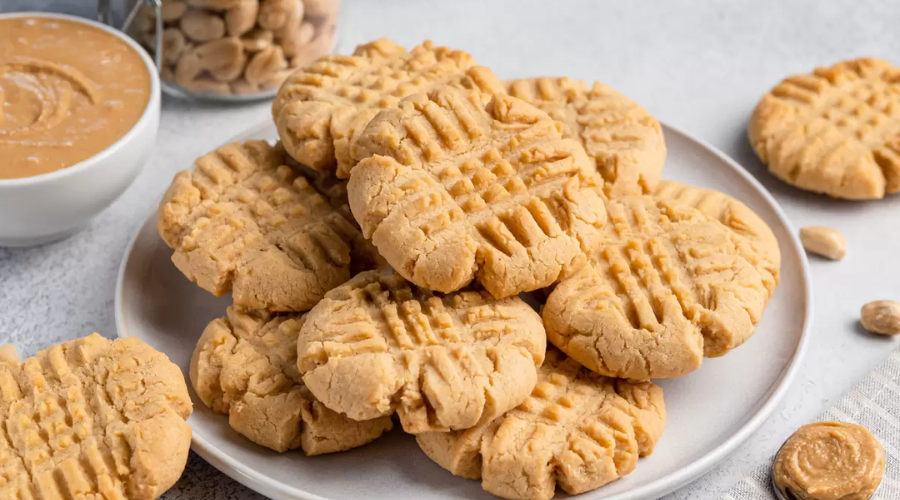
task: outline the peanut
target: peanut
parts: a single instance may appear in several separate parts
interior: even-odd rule
[[[845,237],[839,232],[831,228],[822,226],[809,226],[801,228],[800,233],[801,242],[807,251],[832,260],[840,260],[844,258],[847,250]]]
[[[229,81],[239,77],[244,66],[246,58],[243,52],[241,43],[237,38],[229,37],[208,42],[197,47],[194,53],[198,59],[201,68],[209,72],[216,81]]]
[[[303,22],[298,30],[297,41],[300,45],[305,45],[312,41],[314,37],[315,33],[315,27],[311,23],[307,22]]]
[[[176,28],[168,28],[164,30],[163,35],[162,55],[165,62],[169,64],[173,64],[177,62],[186,48],[187,44],[184,34]]]
[[[331,50],[333,42],[333,33],[326,29],[323,31],[309,43],[302,46],[295,56],[291,58],[290,67],[295,69],[308,66],[313,63],[321,57],[325,55]]]
[[[302,22],[303,18],[292,15],[280,31],[274,34],[279,41],[279,44],[284,51],[285,56],[292,57],[297,54],[301,47],[311,41],[315,33],[315,27],[310,23]]]
[[[199,42],[205,42],[221,38],[225,35],[225,23],[223,19],[213,14],[197,9],[192,9],[187,11],[182,19],[180,25],[183,32],[190,38]]]
[[[247,57],[241,49],[236,54],[230,61],[226,60],[220,66],[207,68],[211,76],[216,80],[222,82],[230,82],[240,77],[244,70],[247,61]]]
[[[893,301],[882,300],[866,303],[861,310],[861,322],[864,328],[870,332],[885,335],[895,335],[900,334],[900,303]]]
[[[258,85],[261,82],[272,78],[273,74],[286,68],[287,64],[281,48],[277,46],[272,46],[253,55],[245,70],[244,77],[248,82]]]
[[[339,2],[336,0],[304,0],[306,15],[309,17],[333,17],[337,12]]]
[[[257,23],[259,27],[270,30],[278,30],[283,27],[291,16],[303,18],[303,3],[299,0],[262,0],[260,5]],[[299,16],[295,13],[299,9]]]
[[[187,7],[186,3],[181,0],[166,0],[162,2],[161,9],[161,15],[164,22],[173,22],[181,18],[186,13]]]
[[[221,82],[206,78],[199,78],[191,81],[188,85],[183,87],[190,91],[200,93],[211,93],[225,95],[230,94],[230,88],[228,83]]]
[[[241,0],[240,4],[228,10],[225,15],[225,22],[227,31],[230,36],[240,36],[246,33],[252,29],[256,23],[259,6],[259,0]]]
[[[141,33],[150,32],[152,33],[155,29],[155,13],[153,10],[143,6],[135,18],[133,25],[134,30]]]
[[[274,38],[273,34],[271,31],[259,29],[258,28],[251,31],[241,38],[244,50],[247,52],[257,52],[271,46]]]
[[[203,67],[199,57],[197,55],[197,49],[195,48],[184,52],[182,56],[176,64],[174,75],[176,84],[185,88],[203,71]]]
[[[224,11],[232,8],[238,5],[241,0],[187,0],[189,5],[194,7],[207,9],[220,11]]]
[[[172,67],[168,65],[163,65],[160,72],[160,76],[162,80],[166,81],[171,82],[175,81],[175,74]]]

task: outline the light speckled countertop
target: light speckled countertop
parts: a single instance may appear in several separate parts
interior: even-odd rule
[[[843,231],[849,242],[849,257],[839,264],[812,259],[815,297],[814,337],[801,373],[779,409],[748,442],[690,491],[675,492],[670,499],[716,498],[752,466],[772,454],[792,430],[815,417],[871,370],[899,342],[866,335],[857,324],[859,306],[872,299],[900,299],[900,196],[870,203],[843,203],[799,192],[770,177],[750,150],[745,137],[746,120],[760,95],[787,74],[808,71],[815,65],[863,55],[898,59],[900,6],[893,0],[716,1],[666,0],[640,2],[585,1],[455,1],[345,0],[338,44],[345,53],[355,44],[386,35],[410,47],[428,37],[439,43],[469,50],[479,62],[491,67],[503,78],[537,75],[563,75],[606,82],[644,105],[658,118],[695,134],[726,152],[759,178],[783,206],[796,227],[821,223]],[[236,107],[191,104],[166,98],[155,152],[135,184],[85,231],[65,241],[30,249],[0,249],[0,343],[13,342],[27,356],[48,345],[95,331],[114,337],[113,294],[117,270],[127,241],[161,195],[175,172],[189,166],[194,158],[269,116],[267,103]],[[185,477],[163,498],[167,500],[230,499],[261,499],[192,455]],[[1,0],[0,12],[28,9],[64,11],[89,16],[96,4],[88,0]]]

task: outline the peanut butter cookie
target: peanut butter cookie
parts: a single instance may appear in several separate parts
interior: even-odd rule
[[[829,68],[816,68],[813,73],[788,77],[764,96],[755,109],[748,128],[750,143],[763,163],[768,164],[770,172],[786,182],[802,189],[847,199],[875,199],[900,191],[900,69],[882,60],[865,58],[841,62]]]
[[[368,444],[393,427],[389,416],[361,422],[351,420],[326,408],[308,392],[297,368],[297,339],[304,322],[304,315],[297,313],[278,314],[233,306],[228,308],[227,316],[213,320],[206,328],[198,343],[192,359],[190,377],[200,399],[213,410],[228,415],[231,427],[254,442],[278,452],[301,448],[308,456],[341,451]]]
[[[564,125],[564,136],[581,142],[605,181],[605,193],[611,197],[652,193],[660,177],[666,157],[666,149],[662,129],[658,121],[639,105],[608,86],[597,82],[590,86],[584,82],[562,78],[530,78],[505,82],[506,89],[512,95],[526,101],[547,112],[551,117]]]
[[[771,229],[755,212],[738,200],[718,191],[691,186],[672,181],[661,181],[658,185],[654,197],[694,207],[709,217],[722,223],[739,235],[747,240],[760,259],[760,270],[766,287],[771,295],[779,282],[781,258],[778,242]]]
[[[348,187],[351,208],[364,233],[396,271],[419,286],[442,292],[456,291],[475,278],[495,297],[500,298],[545,287],[582,267],[596,244],[606,219],[602,180],[579,142],[563,138],[560,124],[530,104],[506,94],[498,94],[485,106],[479,93],[446,87],[424,94],[415,94],[373,119],[357,141],[358,151],[366,151],[365,158],[356,166]]]
[[[10,348],[0,354],[0,427],[4,430],[0,445],[0,499],[91,499],[152,500],[158,498],[176,482],[184,470],[191,441],[191,429],[185,421],[193,410],[181,370],[164,355],[134,337],[112,341],[95,334],[59,344],[39,352],[35,357],[20,361]]]
[[[194,169],[178,173],[161,203],[158,218],[159,234],[174,251],[173,262],[190,279],[209,292],[219,296],[232,290],[235,305],[277,311],[300,311],[309,309],[323,297],[325,292],[349,279],[352,269],[359,269],[375,259],[368,253],[370,248],[356,226],[340,214],[307,180],[285,164],[286,156],[281,145],[272,146],[263,141],[249,141],[222,147],[196,160]]]
[[[309,312],[298,339],[298,365],[307,388],[327,407],[357,420],[367,420],[397,413],[405,431],[412,433],[465,429],[491,420],[520,404],[533,389],[546,350],[546,336],[538,314],[517,297],[495,300],[484,292],[462,292],[440,296],[411,285],[397,274],[368,271],[327,293],[325,299]]]
[[[394,107],[404,96],[446,85],[451,85],[490,92],[501,89],[500,83],[489,69],[477,66],[467,52],[435,46],[429,40],[409,51],[389,40],[380,39],[357,47],[352,56],[328,55],[291,75],[282,86],[272,106],[273,117],[281,139],[290,155],[300,162],[316,170],[330,170],[336,167],[338,177],[347,178],[356,161],[351,146],[354,139],[381,109]]]
[[[608,202],[609,220],[603,241],[586,268],[556,286],[542,312],[550,342],[588,368],[603,375],[637,379],[678,377],[699,368],[703,356],[718,357],[741,344],[753,333],[770,295],[760,273],[760,259],[745,241],[723,225],[691,207],[647,196],[633,196]]]
[[[662,389],[652,383],[612,379],[591,372],[551,347],[538,374],[539,381],[530,397],[519,406],[493,421],[463,431],[418,434],[417,441],[424,452],[433,460],[454,474],[469,479],[481,479],[485,491],[509,499],[547,500],[553,497],[557,484],[567,493],[573,495],[593,490],[632,472],[639,458],[650,455],[664,430],[666,415]]]
[[[349,180],[337,178],[333,171],[317,171],[298,163],[288,156],[286,161],[294,171],[306,177],[315,190],[323,195],[340,214],[359,231],[359,226],[352,214],[349,203],[347,186]],[[365,270],[378,269],[388,269],[389,267],[385,260],[380,255],[370,240],[361,237],[354,245],[351,261],[351,276]]]

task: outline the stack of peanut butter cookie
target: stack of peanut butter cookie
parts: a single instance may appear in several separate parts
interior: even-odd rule
[[[187,277],[212,294],[232,293],[233,305],[201,333],[189,374],[199,398],[251,441],[279,452],[300,449],[307,455],[344,451],[374,441],[396,423],[415,438],[426,455],[455,475],[481,480],[485,490],[509,499],[550,499],[558,487],[572,495],[596,489],[631,472],[659,441],[667,418],[662,390],[648,379],[682,376],[698,368],[704,357],[721,356],[750,338],[778,282],[780,255],[772,230],[744,204],[721,193],[660,180],[666,153],[662,127],[647,111],[608,86],[555,78],[502,81],[465,52],[426,43],[409,50],[383,39],[358,47],[352,56],[328,55],[290,75],[271,108],[279,142],[251,141],[224,146],[198,159],[193,169],[177,174],[159,209],[159,233],[174,251],[173,262]],[[531,293],[544,304],[539,314],[519,296]]]

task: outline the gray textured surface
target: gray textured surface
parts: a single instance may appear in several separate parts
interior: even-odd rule
[[[859,306],[869,300],[900,297],[895,276],[900,276],[900,196],[873,203],[842,203],[799,192],[771,178],[750,151],[745,138],[745,122],[758,97],[786,74],[808,71],[815,65],[863,55],[892,58],[900,47],[900,4],[892,0],[791,1],[667,0],[640,2],[587,1],[453,1],[345,0],[338,40],[344,52],[357,43],[385,35],[411,46],[425,38],[471,51],[478,61],[491,67],[502,77],[565,74],[578,78],[605,81],[639,101],[660,119],[688,130],[725,151],[758,177],[776,196],[796,225],[828,224],[845,232],[851,249],[848,258],[839,264],[813,260],[816,297],[815,336],[802,373],[778,412],[741,449],[698,483],[670,497],[681,500],[717,497],[758,462],[768,457],[794,428],[813,419],[877,365],[898,341],[867,336],[857,324]],[[175,171],[187,167],[195,157],[268,116],[267,104],[236,107],[193,105],[165,99],[159,139],[153,156],[131,189],[84,232],[62,242],[27,250],[0,250],[0,340],[17,344],[26,355],[52,343],[97,331],[114,336],[113,295],[116,272],[129,236],[157,201]],[[254,500],[259,498],[194,457],[185,476],[165,500],[225,499]],[[27,8],[89,14],[94,2],[67,0],[0,0],[0,12]]]

